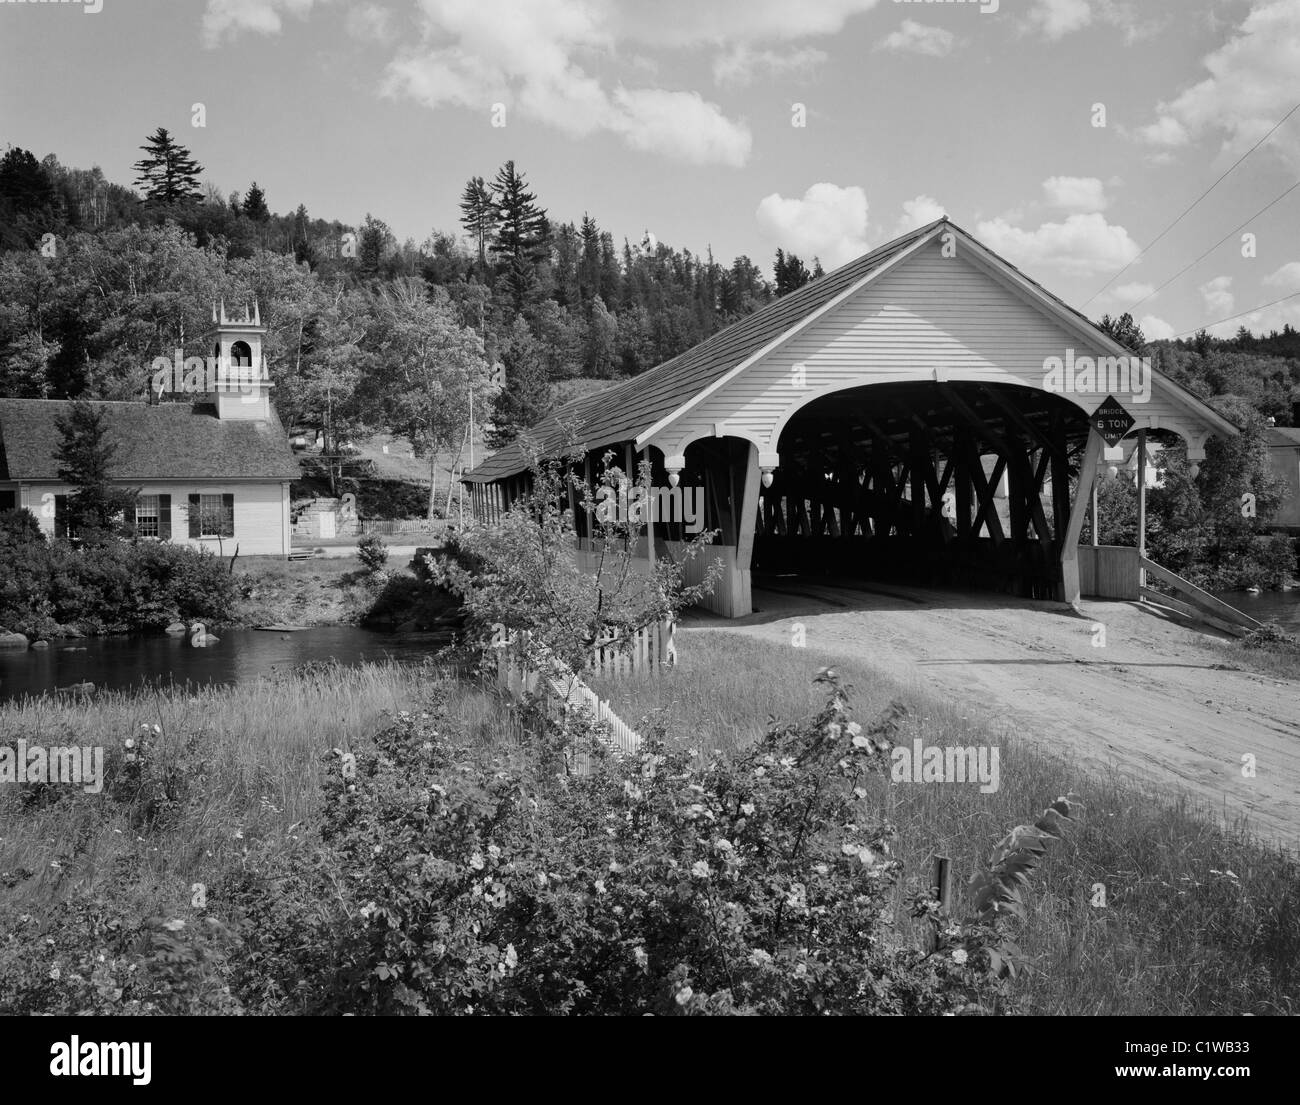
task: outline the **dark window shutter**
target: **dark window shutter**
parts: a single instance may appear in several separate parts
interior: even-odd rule
[[[225,537],[234,537],[234,498],[233,494],[222,494],[222,518],[220,536]]]
[[[189,494],[188,499],[189,508],[188,531],[188,536],[193,539],[202,537],[200,497],[198,494]]]
[[[170,540],[172,535],[171,524],[171,495],[158,495],[158,535],[161,540]]]
[[[63,538],[68,537],[67,516],[67,496],[55,494],[55,524],[54,531],[56,537]]]
[[[16,508],[17,500],[17,492],[6,490],[0,490],[0,511],[12,510]]]

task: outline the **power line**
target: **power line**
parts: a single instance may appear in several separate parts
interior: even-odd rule
[[[1300,187],[1300,181],[1297,181],[1267,205],[1255,213],[1226,235],[1182,269],[1152,291],[1129,307],[1130,312],[1158,293],[1193,267],[1216,249],[1270,209],[1291,193]]]
[[[1300,108],[1299,102],[1253,146],[1245,153],[1195,200],[1139,252],[1135,257],[1116,273],[1082,305],[1085,306],[1102,293],[1120,276],[1135,264],[1137,260],[1158,242],[1179,223],[1229,175],[1248,157],[1265,142]]]
[[[1263,304],[1216,321],[1173,336],[1173,340],[1195,334],[1202,330],[1207,330],[1211,327],[1249,315],[1295,298],[1300,297],[1300,290],[1267,303]]]

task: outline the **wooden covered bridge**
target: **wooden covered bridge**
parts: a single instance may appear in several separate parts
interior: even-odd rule
[[[889,243],[737,322],[667,363],[561,408],[530,433],[536,449],[552,456],[577,443],[578,472],[589,481],[610,449],[626,471],[648,458],[656,488],[677,484],[702,496],[705,528],[722,532],[713,550],[690,564],[688,580],[720,556],[725,575],[706,605],[726,617],[750,614],[753,573],[826,574],[981,589],[1066,601],[1105,591],[1104,551],[1078,544],[1103,445],[1094,414],[1110,396],[1134,419],[1129,432],[1181,436],[1194,463],[1204,458],[1207,438],[1238,431],[1192,393],[1142,367],[1102,330],[944,218]],[[518,443],[493,455],[465,476],[477,519],[498,517],[528,487],[528,455]],[[650,525],[638,549],[646,559],[680,556],[687,526],[670,518]],[[583,518],[578,517],[579,543],[591,542]],[[1137,587],[1137,550],[1132,551],[1132,588]]]

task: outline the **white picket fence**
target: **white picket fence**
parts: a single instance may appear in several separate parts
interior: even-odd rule
[[[611,709],[608,700],[602,699],[564,662],[553,656],[533,657],[531,662],[524,657],[526,640],[519,635],[507,635],[497,650],[497,684],[517,699],[542,691],[563,710],[585,709],[599,726],[598,736],[615,755],[633,754],[640,748],[643,738]],[[615,635],[608,636],[594,648],[589,668],[603,674],[620,674],[653,669],[676,662],[675,625],[669,620],[637,632],[627,650],[617,649]],[[583,752],[575,752],[574,765],[579,774],[590,771],[590,760]]]

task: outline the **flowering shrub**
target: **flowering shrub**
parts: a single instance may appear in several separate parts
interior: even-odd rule
[[[494,757],[463,746],[438,714],[404,715],[354,753],[331,753],[319,856],[280,867],[252,864],[216,893],[242,906],[247,949],[234,969],[233,989],[262,1012],[392,1014],[889,1014],[950,1012],[996,997],[995,981],[948,956],[933,956],[892,934],[893,897],[901,866],[892,857],[893,828],[868,807],[863,781],[886,769],[898,708],[865,729],[849,719],[843,690],[828,672],[829,703],[805,725],[781,727],[734,761],[716,757],[703,766],[652,741],[627,760],[603,759],[589,778],[554,771],[558,732]]]

